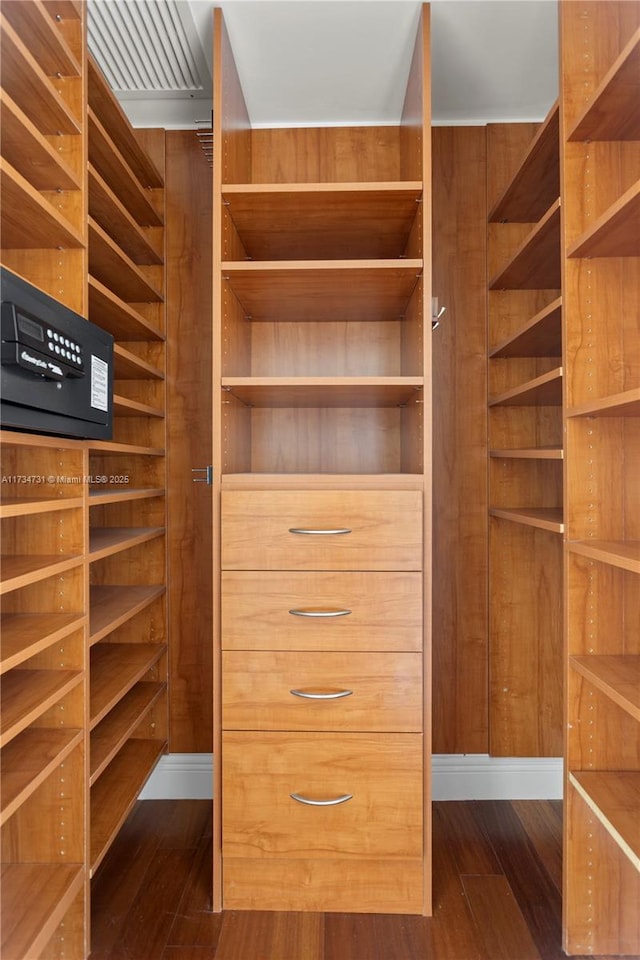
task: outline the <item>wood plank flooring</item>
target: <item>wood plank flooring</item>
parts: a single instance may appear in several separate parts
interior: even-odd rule
[[[511,801],[438,802],[434,804],[434,914],[430,919],[413,916],[250,912],[232,911],[221,914],[210,913],[211,837],[210,801],[144,801],[137,803],[92,884],[92,960],[561,960],[565,956],[561,948],[561,803],[553,801]]]

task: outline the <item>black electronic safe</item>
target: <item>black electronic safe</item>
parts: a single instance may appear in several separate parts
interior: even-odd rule
[[[113,336],[106,332],[5,268],[0,268],[1,304],[0,426],[26,431],[89,439],[110,439],[112,434],[113,389]]]

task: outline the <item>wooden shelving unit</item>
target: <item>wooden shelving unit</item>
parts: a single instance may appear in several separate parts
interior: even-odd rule
[[[488,200],[489,379],[490,579],[490,750],[493,755],[556,756],[562,753],[560,667],[561,663],[562,537],[564,526],[562,505],[563,473],[562,402],[563,397],[560,214],[559,104],[555,103],[538,129],[514,124],[504,127],[494,141],[490,127],[488,162],[493,171]]]
[[[240,613],[255,595],[255,578],[267,577],[258,592],[262,606],[280,581],[280,602],[270,614],[256,610],[264,657],[284,642],[277,660],[282,670],[306,667],[327,684],[336,640],[328,637],[303,658],[304,631],[290,629],[293,584],[316,599],[335,589],[337,569],[360,612],[355,621],[377,622],[380,590],[388,605],[398,588],[397,569],[416,586],[409,629],[347,629],[341,646],[353,672],[369,647],[394,660],[396,687],[429,702],[429,630],[418,596],[429,589],[430,527],[429,485],[431,396],[430,321],[430,175],[428,11],[425,7],[418,33],[402,123],[381,141],[375,129],[323,130],[324,156],[319,162],[312,142],[317,130],[252,131],[220,10],[215,23],[214,250],[214,383],[221,397],[214,424],[214,527],[223,526],[214,574],[222,577],[223,622],[215,612],[214,775],[223,792],[224,824],[219,803],[214,806],[214,908],[303,909],[430,913],[429,729],[415,716],[398,728],[390,695],[379,710],[363,708],[353,714],[338,706],[332,734],[323,733],[321,717],[300,727],[286,705],[276,732],[268,725],[272,702],[254,706],[251,733],[236,719],[243,714],[242,700],[221,715],[221,689],[256,658]],[[254,821],[243,839],[245,813],[235,801],[264,781],[267,818],[283,816],[262,765],[266,750],[285,751],[290,771],[299,768],[295,752],[306,736],[308,752],[321,754],[326,771],[335,757],[375,736],[375,778],[382,792],[390,790],[395,750],[408,750],[416,763],[394,807],[412,840],[397,847],[390,861],[377,827],[361,828],[366,795],[338,812],[339,834],[318,817],[318,836],[300,841],[307,852],[288,855],[285,843],[265,859],[253,851]],[[264,550],[273,514],[288,530],[298,512],[309,518],[304,527],[348,510],[354,535],[333,548],[325,541],[306,557],[274,534],[273,550]],[[248,504],[255,529],[253,559],[238,560],[244,542],[230,546]],[[341,884],[341,859],[349,856],[350,889]],[[346,841],[351,816],[358,820],[356,845]],[[406,549],[397,547],[395,536],[407,539]],[[364,692],[365,677],[351,677]],[[290,823],[299,816],[291,800]],[[282,606],[286,623],[276,620]]]
[[[566,710],[566,787],[563,945],[568,954],[637,955],[640,951],[637,906],[640,895],[640,853],[638,825],[640,810],[639,722],[640,656],[637,601],[640,594],[639,458],[640,446],[640,345],[636,320],[640,309],[640,222],[639,218],[640,120],[637,107],[640,95],[640,3],[605,2],[580,4],[561,2],[561,115],[563,176],[565,185],[563,241],[564,267],[566,486],[565,498]]]
[[[2,476],[0,514],[2,549],[0,634],[2,799],[0,813],[2,852],[0,953],[7,960],[55,956],[83,960],[88,954],[88,872],[85,867],[88,836],[85,825],[88,743],[85,721],[85,692],[87,648],[85,493],[80,479],[89,471],[83,443],[2,431]],[[86,107],[83,83],[85,52],[84,8],[67,3],[58,18],[47,4],[34,0],[30,3],[4,3],[0,17],[0,118],[2,125],[0,168],[0,263],[80,314],[86,311]]]
[[[144,144],[130,126],[94,62],[88,64],[89,318],[115,335],[114,440],[88,444],[91,484],[89,492],[90,646],[90,868],[93,877],[139,791],[167,744],[167,672],[164,429],[164,283],[163,188],[164,138],[161,131],[151,132]]]

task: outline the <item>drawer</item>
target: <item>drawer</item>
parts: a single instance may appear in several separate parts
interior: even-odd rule
[[[223,733],[222,791],[223,855],[235,858],[375,858],[406,859],[422,857],[423,837],[423,740],[420,734],[310,733],[259,733],[229,732]],[[292,799],[292,794],[317,803],[313,804]]]
[[[422,570],[422,492],[415,490],[342,490],[338,491],[314,490],[232,490],[222,492],[222,567],[226,569],[269,570],[283,569],[302,570],[338,569],[343,570]]]
[[[354,651],[420,651],[422,644],[422,574],[410,572],[288,572],[285,578],[280,572],[258,571],[224,571],[222,575],[222,643],[224,649]]]
[[[254,651],[250,652],[223,652],[222,669],[222,714],[224,728],[240,730],[356,731],[420,732],[422,727],[422,658],[419,653],[316,653]]]

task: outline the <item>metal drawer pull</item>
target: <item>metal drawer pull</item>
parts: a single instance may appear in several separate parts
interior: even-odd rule
[[[341,535],[348,534],[352,532],[350,528],[321,529],[301,528],[290,528],[289,532],[293,534],[304,535],[317,535],[321,536],[328,535]]]
[[[314,700],[332,700],[347,697],[353,694],[353,690],[343,690],[332,692],[323,693],[319,692],[309,692],[302,690],[293,689],[289,692],[295,696],[302,698]]]
[[[317,618],[325,618],[340,617],[350,615],[352,611],[348,609],[326,609],[308,608],[306,609],[289,609],[289,614],[302,617]]]
[[[290,797],[300,803],[313,806],[319,806],[321,807],[339,805],[351,799],[353,795],[349,794],[345,794],[336,798],[332,799],[318,800],[306,797],[296,793],[291,793]]]

